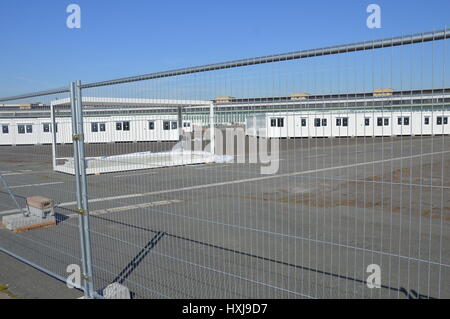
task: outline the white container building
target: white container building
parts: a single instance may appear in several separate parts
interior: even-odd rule
[[[246,122],[246,134],[250,136],[269,138],[290,138],[339,137],[351,137],[404,136],[435,135],[450,135],[450,109],[435,110],[388,110],[358,111],[354,110],[312,111],[294,112],[290,113],[284,112],[255,114],[247,117]]]
[[[178,122],[177,115],[135,115],[131,116],[115,116],[93,117],[85,117],[84,124],[84,134],[86,143],[103,143],[126,142],[157,141],[176,141],[179,139]],[[52,121],[48,118],[12,118],[8,119],[2,118],[0,121],[0,145],[27,145],[52,144]],[[72,135],[71,118],[56,118],[56,140],[58,144],[72,143]],[[183,120],[183,132],[192,132],[192,126],[191,121]]]

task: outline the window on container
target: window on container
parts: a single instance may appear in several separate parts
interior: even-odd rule
[[[302,120],[301,118],[301,125],[302,127],[306,127],[307,123],[307,120],[303,118]]]
[[[155,126],[155,122],[153,121],[149,121],[149,130],[154,130]]]
[[[336,118],[336,126],[341,126],[342,124],[342,119],[340,118]]]
[[[320,127],[321,125],[321,120],[319,118],[315,118],[314,122],[314,126],[316,127]]]
[[[47,133],[50,132],[51,132],[51,127],[49,123],[44,123],[43,126],[43,132]]]
[[[370,118],[365,118],[365,126],[370,126]]]
[[[398,117],[398,125],[402,125],[402,117]]]
[[[106,123],[101,123],[99,124],[100,132],[105,132],[106,130]]]
[[[389,118],[384,118],[384,126],[389,126]]]
[[[278,118],[277,121],[277,126],[280,127],[284,127],[284,118]]]
[[[442,125],[442,117],[437,117],[437,125]]]
[[[164,121],[163,124],[163,130],[170,130],[170,122],[168,121]]]
[[[327,119],[325,118],[323,119],[322,120],[322,126],[327,126]]]
[[[446,125],[448,124],[448,117],[444,117],[443,120],[443,124]]]
[[[130,131],[130,122],[128,121],[124,121],[123,124],[123,131]]]
[[[382,126],[383,124],[383,119],[379,117],[378,119],[377,117],[377,126]]]
[[[26,125],[26,132],[28,133],[32,133],[32,125]]]
[[[276,119],[272,118],[271,121],[271,127],[276,127]]]
[[[409,117],[404,117],[403,120],[403,125],[408,126],[409,126]]]
[[[98,132],[98,123],[94,122],[92,123],[91,124],[91,132]]]
[[[349,126],[348,125],[348,118],[346,117],[342,119],[342,125],[345,127]]]
[[[122,129],[122,122],[116,122],[116,131],[121,131]]]
[[[2,125],[2,133],[5,134],[9,134],[9,126],[7,125]]]
[[[430,118],[429,117],[425,117],[424,119],[424,123],[425,125],[429,125],[430,123]]]
[[[176,121],[172,121],[171,126],[172,130],[174,130],[178,128],[178,123]]]

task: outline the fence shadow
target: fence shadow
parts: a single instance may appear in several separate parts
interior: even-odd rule
[[[113,280],[112,282],[115,283],[123,284],[127,279],[138,267],[145,258],[150,252],[166,234],[165,232],[159,231],[152,238],[136,255],[124,268]],[[130,290],[131,297],[133,298],[135,294]]]

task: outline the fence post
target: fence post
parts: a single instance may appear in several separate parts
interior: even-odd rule
[[[55,171],[56,167],[56,151],[57,137],[56,126],[55,111],[55,107],[52,100],[52,102],[50,104],[51,111],[50,116],[51,114],[51,119],[52,125],[51,123],[52,135],[52,159],[53,171]]]
[[[215,127],[214,108],[214,102],[212,101],[210,101],[210,105],[209,109],[210,113],[209,115],[210,133],[210,151],[214,156],[215,152]]]
[[[183,110],[181,106],[179,106],[178,109],[178,127],[179,137],[179,141],[182,142],[183,138],[183,123],[182,114]]]
[[[92,278],[92,262],[90,238],[89,227],[88,204],[87,185],[84,145],[83,115],[82,113],[81,86],[80,81],[70,83],[70,90],[71,105],[72,119],[72,136],[74,152],[74,165],[76,181],[77,212],[79,215],[79,223],[80,243],[82,258],[83,282],[85,297],[90,298],[94,297]]]

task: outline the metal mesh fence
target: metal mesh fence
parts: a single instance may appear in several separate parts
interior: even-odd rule
[[[78,221],[73,218],[74,212],[71,208],[75,205],[66,205],[74,200],[75,187],[73,177],[66,175],[54,173],[53,166],[53,158],[52,145],[54,128],[52,124],[49,108],[52,101],[67,98],[68,94],[52,94],[29,99],[13,100],[0,107],[0,125],[2,129],[0,136],[0,214],[3,223],[0,227],[0,250],[6,252],[24,260],[64,281],[67,276],[66,267],[71,264],[80,264],[81,256],[79,248],[80,240],[78,233]],[[56,205],[54,212],[54,217],[38,218],[32,216],[24,217],[29,214],[28,197],[39,196],[54,200]],[[57,152],[72,146],[67,144],[72,142],[63,140],[63,136],[71,136],[71,127],[62,123],[69,121],[71,114],[70,110],[58,110],[55,115],[56,121]],[[10,216],[19,216],[19,220],[8,222]],[[64,156],[73,157],[72,151],[68,151]]]
[[[449,298],[450,263],[448,230],[449,212],[449,176],[450,90],[447,40],[423,34],[382,41],[249,60],[93,84],[81,85],[89,213],[89,225],[93,289],[100,294],[111,282],[127,286],[134,298]],[[73,187],[76,162],[71,145],[62,145],[63,135],[56,139],[54,156],[49,158],[47,146],[6,146],[3,156],[17,152],[16,159],[32,153],[29,166],[47,167],[52,184],[45,185],[41,175],[31,184],[36,172],[20,175],[33,189],[16,193],[24,197],[40,192],[58,202],[57,210],[65,220],[56,226],[20,234],[1,229],[2,246],[61,275],[68,263],[81,263]],[[50,97],[47,103],[54,107],[59,130],[67,119],[71,99]],[[1,168],[11,173],[17,165],[29,165],[20,160]],[[26,242],[33,246],[33,253],[23,250]],[[32,259],[53,253],[53,259]],[[7,204],[7,193],[1,193]]]

